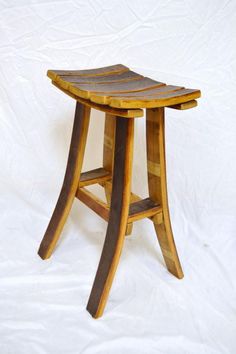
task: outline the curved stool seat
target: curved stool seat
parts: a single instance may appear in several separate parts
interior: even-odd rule
[[[187,89],[183,87],[170,85],[145,77],[131,70],[123,65],[119,64],[113,66],[97,69],[68,71],[52,70],[48,70],[48,75],[59,88],[66,90],[77,97],[90,100],[90,101],[104,105],[109,105],[109,107],[130,109],[131,108],[151,108],[171,106],[188,102],[196,99],[200,97],[200,90],[192,89]]]
[[[87,310],[95,318],[100,317],[104,310],[119,260],[124,242],[125,235],[131,235],[133,222],[145,218],[152,220],[167,268],[176,278],[183,278],[183,273],[177,252],[172,231],[168,205],[166,175],[165,146],[165,122],[164,111],[165,107],[181,110],[195,107],[201,94],[200,90],[194,89],[189,89],[179,86],[169,85],[138,74],[122,64],[118,64],[101,68],[85,70],[48,70],[47,74],[52,80],[52,84],[77,101],[69,155],[64,180],[57,203],[39,249],[39,254],[42,259],[49,258],[54,250],[75,198],[77,198],[108,222],[106,236],[99,264],[87,306]],[[131,191],[132,164],[134,135],[134,118],[144,117],[144,109],[146,109],[146,140],[147,152],[148,196],[143,199]],[[89,124],[91,108],[105,112],[105,122],[103,148],[103,166],[90,171],[82,172],[82,166]],[[106,203],[89,191],[86,187],[93,184],[98,184],[105,189]]]

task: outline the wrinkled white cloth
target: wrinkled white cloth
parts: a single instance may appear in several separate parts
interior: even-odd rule
[[[0,354],[121,354],[125,353],[170,354],[232,354],[236,353],[236,132],[236,2],[223,0],[190,1],[118,0],[71,1],[49,0],[1,0],[0,6],[0,270]],[[80,69],[110,65],[121,63],[138,72],[164,82],[201,89],[202,95],[197,108],[185,111],[166,110],[166,148],[169,202],[174,235],[185,275],[182,281],[167,273],[152,224],[148,219],[135,223],[132,236],[126,239],[120,262],[103,317],[98,320],[93,320],[86,310],[86,306],[104,241],[106,223],[79,202],[75,201],[57,248],[50,260],[42,261],[36,253],[56,202],[63,179],[70,140],[74,109],[74,101],[52,86],[46,75],[47,69]],[[145,165],[145,119],[136,119],[133,191],[147,198],[147,181]],[[102,158],[103,113],[93,111],[83,171],[100,166]],[[99,188],[94,187],[97,193],[103,194]]]

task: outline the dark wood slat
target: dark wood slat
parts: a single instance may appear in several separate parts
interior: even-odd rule
[[[147,198],[130,204],[128,222],[132,222],[143,218],[150,217],[162,212],[162,208],[161,208],[160,204],[157,203],[153,201],[149,198]]]
[[[99,92],[116,93],[120,92],[121,93],[126,92],[137,91],[141,91],[150,88],[156,87],[161,85],[163,83],[147,78],[144,77],[143,79],[125,82],[118,83],[102,84],[71,84],[68,88],[70,92],[74,93],[74,94],[87,99],[89,98],[92,92],[94,93]]]
[[[146,96],[152,96],[161,92],[165,93],[168,92],[176,91],[182,89],[184,89],[184,87],[179,86],[167,85],[163,83],[162,84],[157,86],[157,87],[147,89],[144,91],[133,91],[125,93],[122,93],[122,97],[141,97],[145,95]],[[112,93],[109,97],[119,97],[121,96],[120,93]],[[98,96],[104,96],[108,97],[107,95],[107,93],[97,93]]]
[[[164,84],[154,88],[146,89],[145,91],[131,92],[123,93],[122,92],[122,97],[126,97],[135,98],[146,96],[152,96],[156,94],[177,91],[185,88],[183,87],[170,85],[166,85]],[[93,102],[101,104],[109,104],[112,98],[115,97],[120,97],[121,95],[120,93],[113,93],[109,94],[105,93],[98,93],[94,94],[91,94],[90,100]]]
[[[59,84],[63,82],[81,84],[87,84],[94,83],[98,84],[102,83],[121,82],[126,81],[137,80],[143,78],[143,76],[132,71],[124,71],[126,72],[117,73],[113,75],[107,75],[85,76],[77,76],[79,75],[64,76],[60,75],[57,80],[58,85]]]
[[[53,85],[69,96],[88,107],[113,115],[122,117],[127,118],[142,117],[143,115],[143,110],[139,109],[130,109],[132,110],[126,109],[121,109],[113,108],[107,105],[101,105],[79,97],[75,95],[67,90],[65,90],[58,85],[57,83],[53,82],[52,83]]]
[[[66,75],[68,76],[73,75],[71,76],[78,75],[85,76],[104,75],[108,75],[116,73],[124,72],[129,70],[129,68],[121,64],[117,64],[115,65],[114,65],[98,68],[82,70],[48,70],[47,74],[51,79],[55,81],[56,77],[59,75]]]
[[[98,168],[93,170],[92,170],[81,173],[79,185],[81,187],[90,185],[98,183],[102,183],[104,182],[112,179],[112,177],[111,173],[103,168]]]

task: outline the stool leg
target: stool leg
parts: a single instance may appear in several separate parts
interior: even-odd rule
[[[41,244],[38,253],[42,259],[46,259],[50,257],[55,247],[60,235],[72,205],[78,185],[81,171],[87,135],[90,115],[90,108],[77,102],[76,107],[71,141],[65,176],[60,194],[55,208]]]
[[[111,172],[111,174],[113,170],[114,154],[115,131],[115,119],[114,115],[113,115],[106,113],[105,122],[104,134],[103,153],[103,166],[106,170]],[[109,183],[105,183],[104,186],[107,202],[110,206],[111,198],[111,188]],[[131,235],[133,226],[133,223],[128,223],[126,229],[126,235]]]
[[[125,236],[125,230],[128,218],[130,197],[131,176],[133,147],[134,123],[134,118],[122,118],[116,117],[116,132],[114,158],[114,169],[112,187],[110,214],[106,236],[102,252],[98,268],[88,303],[87,309],[94,318],[98,318],[102,315],[108,296],[120,257]]]
[[[106,113],[105,120],[104,134],[103,151],[103,168],[112,173],[113,169],[114,153],[115,131],[115,123],[116,121],[115,116]],[[109,184],[105,182],[104,186],[107,202],[110,206],[111,198],[111,189]]]
[[[167,193],[166,168],[165,157],[165,141],[164,118],[164,108],[146,109],[146,130],[147,152],[148,181],[150,198],[154,201],[158,202],[161,204],[163,211],[163,221],[153,219],[154,225],[163,256],[167,267],[170,272],[178,278],[183,278],[183,273],[177,252],[173,236],[169,213]]]

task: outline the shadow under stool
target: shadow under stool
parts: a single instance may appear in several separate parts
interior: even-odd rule
[[[192,108],[198,105],[196,100],[201,94],[199,90],[170,85],[150,79],[132,71],[124,65],[119,64],[101,68],[86,70],[49,70],[47,74],[55,86],[76,100],[76,105],[73,129],[67,165],[63,185],[55,208],[38,252],[42,260],[50,257],[56,245],[71,208],[74,198],[77,198],[108,222],[106,236],[99,264],[87,306],[87,310],[95,318],[100,317],[103,313],[122,250],[125,236],[131,234],[133,222],[147,217],[153,222],[164,259],[169,272],[178,278],[183,278],[183,273],[174,241],[168,207],[166,175],[164,111],[165,107],[181,110]],[[143,199],[131,192],[131,180],[134,134],[134,120],[143,118],[143,109],[146,109],[146,135],[148,182],[149,196]],[[103,167],[82,173],[82,166],[90,117],[91,108],[105,112],[105,126],[103,148]],[[104,187],[107,200],[106,204],[85,187],[97,183]]]

